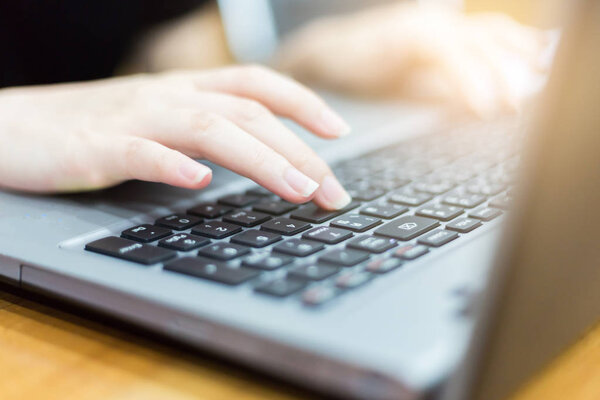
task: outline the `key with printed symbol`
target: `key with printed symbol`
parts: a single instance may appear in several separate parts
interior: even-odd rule
[[[255,288],[256,292],[276,297],[285,297],[290,295],[299,291],[307,286],[307,281],[295,279],[287,277],[271,281],[260,285]]]
[[[254,268],[265,270],[274,270],[289,264],[293,262],[293,258],[289,256],[285,255],[273,254],[265,254],[256,253],[249,255],[242,260],[242,265]]]
[[[319,257],[319,261],[348,267],[355,265],[368,259],[369,257],[369,253],[361,251],[349,249],[336,249],[325,253]]]
[[[247,230],[231,238],[230,242],[248,246],[252,247],[261,248],[281,240],[281,236],[277,234],[263,231],[255,230]]]
[[[353,236],[352,232],[342,229],[320,226],[322,227],[316,227],[304,233],[302,237],[306,239],[314,240],[328,244],[336,244],[341,242]]]
[[[102,254],[118,258],[125,260],[148,265],[157,263],[175,257],[176,253],[170,250],[140,243],[135,241],[119,237],[112,236],[97,240],[85,245],[85,250]]]
[[[391,219],[396,217],[408,211],[408,207],[396,204],[379,204],[377,205],[370,205],[363,208],[360,211],[361,214],[371,216],[378,218],[387,219]]]
[[[201,218],[188,215],[177,214],[173,214],[168,216],[160,218],[155,221],[155,225],[164,227],[169,228],[175,230],[186,230],[202,222],[204,220]]]
[[[330,226],[340,228],[348,229],[357,232],[363,232],[372,228],[382,223],[380,219],[373,217],[356,214],[350,214],[334,219],[330,224]]]
[[[453,206],[438,204],[432,204],[432,205],[421,207],[416,213],[417,215],[425,217],[433,218],[444,221],[448,221],[456,217],[464,212],[464,209]]]
[[[198,255],[210,258],[213,258],[221,260],[229,260],[246,254],[250,252],[250,250],[248,247],[239,245],[231,243],[219,242],[206,246],[202,248],[198,251]]]
[[[405,245],[393,251],[393,256],[407,260],[412,260],[422,256],[429,252],[429,248],[425,246],[421,245]]]
[[[450,194],[446,196],[442,199],[443,203],[454,206],[469,208],[475,207],[483,203],[487,198],[483,196],[478,194]]]
[[[203,203],[187,210],[188,214],[210,219],[217,218],[223,215],[232,210],[232,208],[214,203]]]
[[[363,235],[352,239],[346,245],[347,247],[355,249],[369,252],[374,253],[381,253],[394,247],[397,245],[397,240],[390,238],[378,237],[367,235]]]
[[[215,239],[221,239],[242,231],[242,229],[240,226],[219,221],[208,221],[210,222],[205,222],[198,225],[192,229],[192,233],[198,235],[204,236]]]
[[[446,225],[446,229],[455,231],[461,233],[466,233],[471,231],[482,225],[481,221],[476,219],[470,218],[460,218]]]
[[[158,242],[159,246],[175,250],[184,252],[192,250],[208,244],[210,243],[210,240],[206,238],[185,233],[178,233],[163,239]]]
[[[366,267],[366,270],[372,273],[381,274],[386,273],[395,269],[399,267],[403,264],[402,261],[397,258],[383,258],[381,259],[377,259],[369,262]]]
[[[339,272],[339,267],[321,265],[317,264],[309,264],[296,267],[288,271],[288,275],[294,278],[306,280],[317,281],[322,280],[338,272]]]
[[[389,201],[403,205],[408,206],[418,206],[432,199],[432,197],[426,193],[420,192],[415,192],[408,190],[403,191],[399,192],[393,192],[389,198]]]
[[[451,231],[441,229],[437,229],[421,237],[418,241],[419,243],[434,247],[439,247],[459,237],[458,233]]]
[[[296,209],[298,205],[281,200],[265,200],[258,203],[253,206],[253,210],[256,211],[278,216],[286,213]]]
[[[259,271],[253,269],[242,267],[232,268],[223,263],[217,261],[205,259],[197,257],[187,257],[177,259],[165,265],[164,270],[187,275],[229,285],[237,285],[247,281],[259,275]]]
[[[312,223],[321,223],[325,222],[330,219],[342,214],[355,208],[361,204],[357,202],[352,202],[340,210],[328,210],[322,209],[317,206],[313,203],[303,206],[291,214],[292,218]]]
[[[403,241],[407,241],[416,238],[416,237],[433,229],[441,224],[436,220],[428,218],[416,216],[403,216],[385,224],[373,232],[377,235],[389,237]]]
[[[309,223],[304,222],[287,218],[275,218],[261,225],[261,229],[266,231],[270,231],[276,233],[288,236],[294,235],[298,233],[302,232],[312,227]]]
[[[474,210],[469,213],[469,217],[471,217],[479,219],[485,221],[489,221],[501,215],[502,213],[503,212],[498,209],[497,209],[489,207],[481,207],[481,208]]]
[[[154,241],[170,235],[172,231],[168,229],[162,227],[158,227],[150,224],[144,224],[126,230],[121,233],[121,236],[125,238],[138,241],[144,243],[146,243]]]
[[[288,254],[294,256],[300,257],[304,257],[315,253],[321,250],[325,247],[322,243],[312,241],[308,241],[295,238],[293,238],[276,245],[273,249],[273,251]]]
[[[261,213],[252,211],[236,210],[223,217],[223,221],[232,223],[240,225],[247,227],[252,227],[262,223],[272,218],[266,214]]]

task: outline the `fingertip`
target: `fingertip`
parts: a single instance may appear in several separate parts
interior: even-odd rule
[[[339,138],[348,135],[351,131],[351,127],[342,117],[332,110],[327,107],[322,110],[320,115],[316,122],[317,126],[318,133],[325,137],[332,138]]]
[[[202,188],[207,186],[211,182],[212,178],[212,170],[209,168],[193,160],[189,159],[183,162],[179,167],[179,172],[185,181],[187,187],[198,188]]]

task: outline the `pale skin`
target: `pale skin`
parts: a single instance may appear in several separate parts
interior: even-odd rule
[[[197,19],[188,17],[171,31],[166,27],[136,53],[122,71],[136,71],[135,65],[145,65],[148,72],[183,67],[195,70],[129,76],[91,82],[0,90],[0,143],[9,143],[0,147],[0,187],[16,190],[49,193],[81,191],[107,187],[132,179],[159,182],[191,189],[202,189],[211,182],[211,169],[194,159],[206,159],[248,177],[285,199],[297,203],[313,200],[324,209],[341,208],[351,200],[325,162],[278,120],[277,116],[287,117],[322,138],[334,139],[350,132],[347,124],[314,93],[291,79],[260,66],[239,66],[211,68],[231,62],[219,42],[225,43],[214,8],[208,8],[199,18],[213,46],[213,58],[210,52],[180,52],[188,56],[178,60],[173,44],[184,43],[189,51],[195,42],[202,43],[202,37],[186,37],[198,33]],[[439,83],[432,92],[434,97],[451,96],[482,116],[518,107],[521,100],[498,67],[499,52],[510,51],[522,58],[535,72],[544,73],[547,68],[538,59],[547,39],[539,32],[501,17],[467,18],[458,14],[403,5],[394,5],[346,16],[329,18],[311,24],[290,37],[283,46],[274,65],[304,80],[363,94],[403,95],[421,81]]]

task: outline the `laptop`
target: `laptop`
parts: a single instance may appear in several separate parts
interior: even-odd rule
[[[599,112],[600,82],[596,77],[600,64],[600,4],[591,0],[572,3],[574,24],[566,31],[540,115],[533,124],[517,119],[439,128],[428,133],[405,127],[403,132],[343,143],[328,158],[354,197],[354,203],[337,212],[286,203],[254,184],[222,169],[215,173],[213,187],[199,192],[132,181],[112,189],[76,195],[39,196],[0,191],[0,275],[3,282],[71,301],[288,380],[340,398],[413,400],[425,398],[495,400],[505,398],[599,319],[600,309],[600,250],[597,229],[600,224]]]

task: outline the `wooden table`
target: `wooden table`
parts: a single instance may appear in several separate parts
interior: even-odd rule
[[[173,400],[195,399],[218,400],[234,399],[245,400],[274,400],[315,398],[313,394],[217,359],[152,337],[130,329],[122,329],[97,318],[89,319],[42,304],[40,300],[0,291],[0,400],[26,399],[63,400],[69,399],[86,400],[168,399]],[[597,327],[552,364],[538,377],[511,400],[600,400],[600,327]]]

